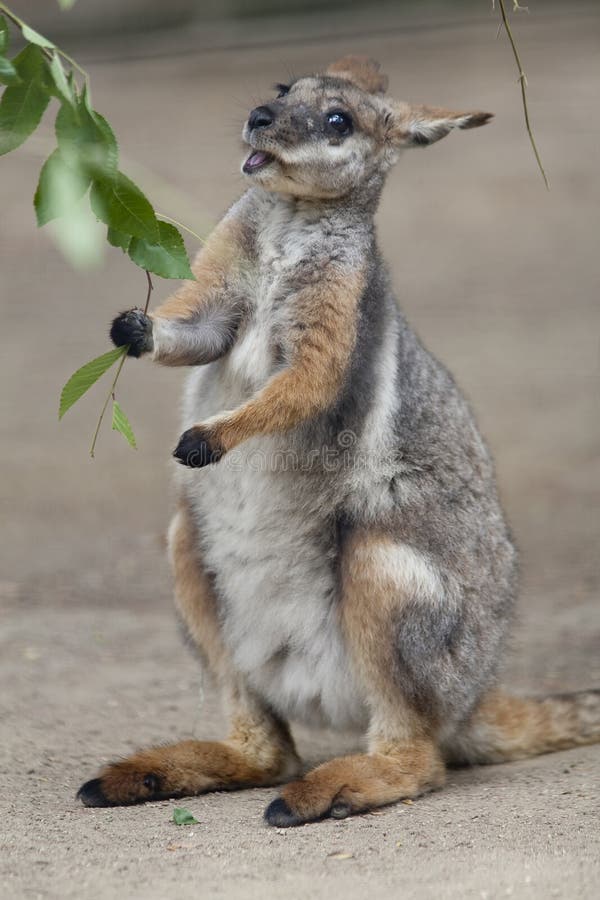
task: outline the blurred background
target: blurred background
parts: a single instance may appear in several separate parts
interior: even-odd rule
[[[522,553],[522,599],[504,679],[521,691],[565,690],[600,684],[599,558],[599,247],[598,107],[600,12],[597,3],[534,2],[512,21],[527,75],[532,122],[552,188],[546,192],[527,139],[514,61],[489,0],[379,3],[306,0],[82,0],[63,14],[54,3],[13,0],[12,9],[81,62],[91,74],[94,105],[112,123],[120,143],[123,169],[145,190],[157,209],[204,235],[242,190],[240,129],[248,111],[291,75],[320,70],[340,55],[359,53],[376,57],[390,77],[390,94],[412,101],[493,111],[497,116],[487,128],[452,136],[430,149],[407,152],[390,176],[378,217],[379,234],[402,307],[428,347],[446,363],[468,395],[495,456],[504,503]],[[184,372],[128,360],[117,391],[139,441],[135,452],[105,422],[94,461],[87,452],[108,384],[104,379],[58,423],[58,396],[67,377],[86,360],[109,349],[107,330],[114,313],[145,302],[145,274],[108,245],[94,267],[75,269],[63,257],[48,228],[36,230],[32,199],[41,164],[53,146],[51,118],[25,146],[0,161],[1,447],[3,520],[0,579],[2,722],[9,811],[32,802],[46,835],[46,873],[77,875],[78,889],[63,885],[57,896],[83,896],[103,859],[97,827],[126,868],[135,842],[135,877],[144,897],[161,896],[143,862],[155,857],[155,806],[109,815],[75,808],[72,794],[100,762],[145,743],[221,733],[220,712],[208,685],[203,690],[196,664],[179,641],[172,614],[164,538],[170,512],[170,453],[178,438],[178,400]],[[548,845],[548,821],[538,836],[531,834],[542,886],[573,876]],[[19,886],[19,854],[44,855],[24,825],[7,837],[7,875]],[[301,748],[315,760],[340,744],[336,737],[299,732]],[[518,853],[520,829],[497,791],[492,807],[514,837],[506,853]],[[267,848],[261,877],[250,867],[244,897],[268,881],[277,853]],[[239,820],[259,814],[265,791],[239,808]],[[202,801],[218,831],[224,797]],[[154,306],[175,287],[155,278]],[[479,846],[478,825],[464,817],[471,848]],[[129,833],[136,816],[144,816],[146,839]],[[482,781],[473,809],[492,802]],[[476,879],[455,896],[482,896]],[[217,880],[227,875],[215,859],[206,870]],[[525,777],[523,805],[539,791]],[[71,853],[75,830],[87,866]],[[111,867],[106,896],[120,883]],[[255,853],[233,829],[237,848]],[[379,854],[378,872],[394,864]],[[427,828],[436,834],[435,806]]]

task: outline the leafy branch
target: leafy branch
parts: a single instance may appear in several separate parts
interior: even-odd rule
[[[116,348],[88,362],[73,374],[62,389],[59,406],[59,421],[67,410],[85,394],[100,377],[118,361],[117,369],[101,410],[93,437],[90,449],[90,456],[94,458],[96,445],[100,430],[109,402],[113,400],[112,415],[112,429],[122,433],[132,448],[137,449],[136,441],[132,428],[115,395],[116,385],[124,365],[129,347],[125,345]],[[147,313],[153,288],[150,272],[146,271],[148,286],[144,313]]]
[[[509,40],[518,71],[518,81],[520,85],[525,123],[527,132],[534,155],[546,187],[549,191],[550,186],[548,178],[541,160],[531,125],[527,97],[527,78],[523,68],[519,53],[509,22],[504,0],[498,0],[498,3],[501,21],[500,27],[504,26]],[[524,7],[519,4],[518,0],[512,0],[513,6],[513,12],[528,11],[528,7]],[[493,6],[495,8],[495,0],[492,0]]]
[[[94,458],[96,444],[104,416],[111,397],[113,402],[112,415],[112,429],[122,433],[130,445],[135,449],[138,449],[133,431],[129,422],[122,409],[116,399],[115,394],[116,385],[122,370],[126,357],[128,346],[121,348],[122,354],[112,383],[101,411],[97,424],[90,449],[90,456]],[[153,290],[153,285],[150,274],[147,270],[148,289],[144,311],[146,315],[149,306],[151,294]]]
[[[20,147],[36,130],[51,100],[59,101],[54,127],[57,145],[42,166],[33,201],[38,227],[57,220],[78,230],[86,197],[94,218],[106,226],[106,238],[109,244],[122,249],[134,263],[146,271],[148,281],[147,310],[152,288],[151,273],[167,278],[194,279],[180,229],[184,228],[200,240],[199,235],[167,216],[159,216],[138,186],[119,169],[119,149],[113,130],[105,118],[92,106],[89,74],[70,55],[28,25],[5,4],[0,1],[0,83],[6,85],[0,100],[0,156]],[[124,363],[127,347],[108,352],[84,365],[69,379],[61,394],[59,418],[114,364],[119,361],[116,373],[98,421],[91,448],[92,457],[101,425],[111,397],[113,402],[112,428],[123,434],[132,447],[136,445],[132,429],[115,396],[115,388]],[[20,31],[25,43],[24,49],[12,59],[8,58],[10,38],[9,22]],[[62,9],[69,9],[76,0],[58,0]]]

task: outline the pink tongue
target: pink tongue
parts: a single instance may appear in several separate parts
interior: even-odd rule
[[[260,151],[256,151],[247,159],[246,166],[249,168],[254,168],[259,166],[265,163],[268,159],[268,155],[264,152]]]

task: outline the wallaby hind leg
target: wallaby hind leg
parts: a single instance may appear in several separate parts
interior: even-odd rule
[[[388,740],[372,740],[370,753],[335,758],[312,770],[301,779],[285,785],[279,797],[268,806],[264,816],[268,824],[280,827],[289,827],[329,816],[341,818],[408,798],[413,798],[443,786],[445,779],[444,764],[434,742],[427,738],[419,739],[416,734],[404,739]]]
[[[369,752],[330,760],[282,789],[280,796],[266,809],[265,818],[269,824],[281,827],[297,825],[328,816],[339,818],[419,795],[443,786],[445,779],[445,765],[437,744],[438,722],[417,709],[393,678],[395,651],[393,617],[414,588],[415,574],[410,575],[410,584],[406,580],[406,567],[399,567],[398,573],[381,563],[397,546],[389,538],[363,530],[351,530],[343,539],[340,555],[340,608],[342,628],[358,679],[363,686],[371,716],[368,738]]]
[[[215,599],[210,579],[202,566],[189,510],[183,505],[173,523],[170,534],[170,550],[175,579],[176,604],[190,635],[198,646],[211,672],[222,688],[231,708],[231,729],[228,739],[222,742],[187,740],[175,744],[143,750],[126,759],[106,766],[98,777],[84,783],[77,795],[86,806],[122,805],[218,790],[278,783],[297,773],[300,764],[287,724],[272,713],[243,683],[233,671],[220,636]]]

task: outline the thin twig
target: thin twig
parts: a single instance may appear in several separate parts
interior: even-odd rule
[[[27,24],[22,20],[7,7],[2,3],[0,3],[0,11],[20,30]],[[52,61],[52,53],[48,47],[41,47],[39,48],[48,59]]]
[[[127,357],[127,350],[125,349],[124,353],[119,363],[110,389],[106,397],[96,428],[90,450],[90,456],[94,459],[96,444],[103,419],[109,402],[112,397],[114,400],[114,393],[116,385],[125,361]]]
[[[52,48],[48,47],[40,47],[45,56],[52,61],[52,49],[61,56],[74,68],[81,74],[87,83],[89,83],[89,76],[86,70],[81,67],[72,57],[60,48],[53,44]],[[20,30],[28,25],[3,3],[0,3],[0,10]]]
[[[549,190],[550,186],[536,143],[533,133],[530,121],[527,98],[527,79],[524,71],[513,35],[508,20],[504,0],[498,0],[498,3],[503,24],[507,34],[519,73],[518,80],[520,84],[525,123],[530,142],[540,171],[544,180],[545,186]],[[513,9],[527,9],[521,7],[513,0]]]
[[[110,388],[107,395],[99,417],[90,450],[90,456],[94,458],[96,445],[99,434],[100,428],[110,400],[116,401],[115,394],[116,386],[127,356],[128,347],[126,347],[123,355],[120,361]],[[146,300],[143,314],[147,314],[151,296],[154,287],[149,270],[145,270],[147,279],[148,287]]]
[[[194,237],[201,243],[205,243],[206,239],[203,238],[194,231],[187,226],[168,216],[162,213],[158,212],[155,214],[161,219],[163,219],[175,225],[179,228],[184,230]]]
[[[20,29],[25,23],[18,17],[7,7],[2,3],[0,3],[0,10]]]
[[[144,309],[144,314],[146,314],[148,310],[149,305],[152,292],[154,288],[150,273],[148,270],[145,270],[148,284],[148,289],[146,301]]]
[[[59,47],[55,47],[56,52],[60,55],[74,68],[82,75],[88,85],[89,85],[89,75],[87,71],[82,67],[68,54]]]

